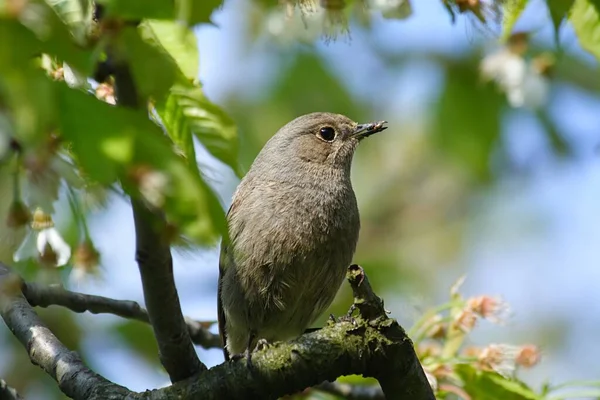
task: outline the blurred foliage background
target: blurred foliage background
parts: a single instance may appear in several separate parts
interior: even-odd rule
[[[449,288],[462,274],[467,276],[463,289],[468,295],[501,295],[514,308],[502,327],[481,321],[472,335],[462,335],[460,345],[484,347],[494,342],[533,343],[542,348],[542,365],[518,375],[534,389],[511,386],[462,370],[463,393],[440,392],[443,398],[575,398],[573,392],[544,394],[553,385],[576,379],[596,379],[600,373],[600,348],[594,344],[599,322],[598,206],[600,167],[596,154],[600,122],[600,4],[595,0],[455,0],[399,0],[287,2],[229,0],[220,8],[220,2],[105,1],[105,23],[91,23],[93,10],[88,1],[53,1],[3,0],[0,4],[0,206],[3,220],[15,215],[15,202],[50,214],[66,244],[53,249],[59,259],[65,246],[73,250],[68,262],[58,268],[40,263],[33,240],[40,230],[14,222],[0,232],[0,260],[15,266],[26,278],[49,282],[60,281],[77,291],[142,302],[142,292],[134,260],[134,231],[126,194],[143,197],[148,203],[165,209],[174,229],[175,273],[185,315],[204,320],[216,320],[217,245],[224,228],[223,217],[237,183],[267,139],[285,123],[302,114],[315,111],[340,112],[359,122],[388,119],[390,130],[361,144],[353,168],[353,181],[361,212],[362,229],[355,261],[361,264],[394,317],[409,328],[433,306],[447,301]],[[141,390],[169,383],[161,369],[150,327],[106,315],[79,315],[63,309],[38,310],[59,338],[99,373],[132,389]],[[6,328],[0,331],[0,376],[30,399],[62,398],[53,382],[28,361],[26,353]],[[162,131],[142,113],[114,108],[111,80],[103,83],[88,79],[108,52],[130,63],[142,100],[150,100],[150,117],[162,124]],[[442,344],[451,343],[451,325],[467,300],[454,295],[449,314],[436,326],[447,329]],[[344,285],[330,312],[344,314],[352,298]],[[202,360],[213,366],[223,361],[220,351],[198,349]],[[597,391],[588,387],[577,398],[599,398]],[[137,29],[124,21],[145,19]],[[438,354],[431,363],[444,364]]]

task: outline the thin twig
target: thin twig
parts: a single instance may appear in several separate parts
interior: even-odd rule
[[[57,285],[47,286],[34,283],[23,283],[22,288],[23,293],[29,303],[33,306],[46,307],[54,305],[65,307],[75,312],[80,313],[89,312],[95,314],[113,314],[124,318],[137,320],[142,322],[149,323],[149,319],[147,311],[136,302],[127,300],[118,300],[101,296],[83,294],[66,290],[61,286]],[[208,324],[185,317],[187,328],[194,343],[207,349],[212,348],[221,348],[221,342],[218,334],[211,333],[206,327]]]
[[[71,351],[64,346],[40,319],[15,284],[18,280],[4,264],[0,263],[0,313],[7,326],[27,350],[29,356],[33,364],[37,365],[57,382],[62,392],[68,396],[77,399],[99,398],[112,399],[123,399],[129,390],[111,382],[91,370],[84,364],[76,353]]]

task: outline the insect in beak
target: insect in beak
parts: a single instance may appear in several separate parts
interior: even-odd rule
[[[362,124],[358,124],[355,129],[351,136],[360,140],[374,134],[383,131],[389,127],[383,125],[387,123],[387,121],[377,121],[379,122],[374,122]]]

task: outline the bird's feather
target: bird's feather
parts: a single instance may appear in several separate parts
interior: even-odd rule
[[[226,320],[222,302],[222,289],[224,273],[227,266],[227,260],[228,254],[227,254],[230,238],[224,238],[222,242],[219,261],[219,277],[218,282],[217,305],[217,310],[219,334],[222,342],[224,356],[226,361],[230,360],[230,355],[227,349],[227,343]],[[227,213],[227,217],[236,207],[237,201],[234,199]]]
[[[227,256],[227,248],[226,243],[222,243],[219,264],[218,296],[217,303],[218,324],[219,330],[219,334],[222,342],[224,355],[226,362],[230,357],[226,345],[227,341],[226,326],[226,320],[225,315],[222,304],[222,283],[224,274],[225,264],[225,260]]]

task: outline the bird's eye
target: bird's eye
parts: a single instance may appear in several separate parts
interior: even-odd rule
[[[328,142],[330,142],[334,140],[336,136],[335,131],[332,127],[324,127],[320,129],[318,136],[324,140]]]

